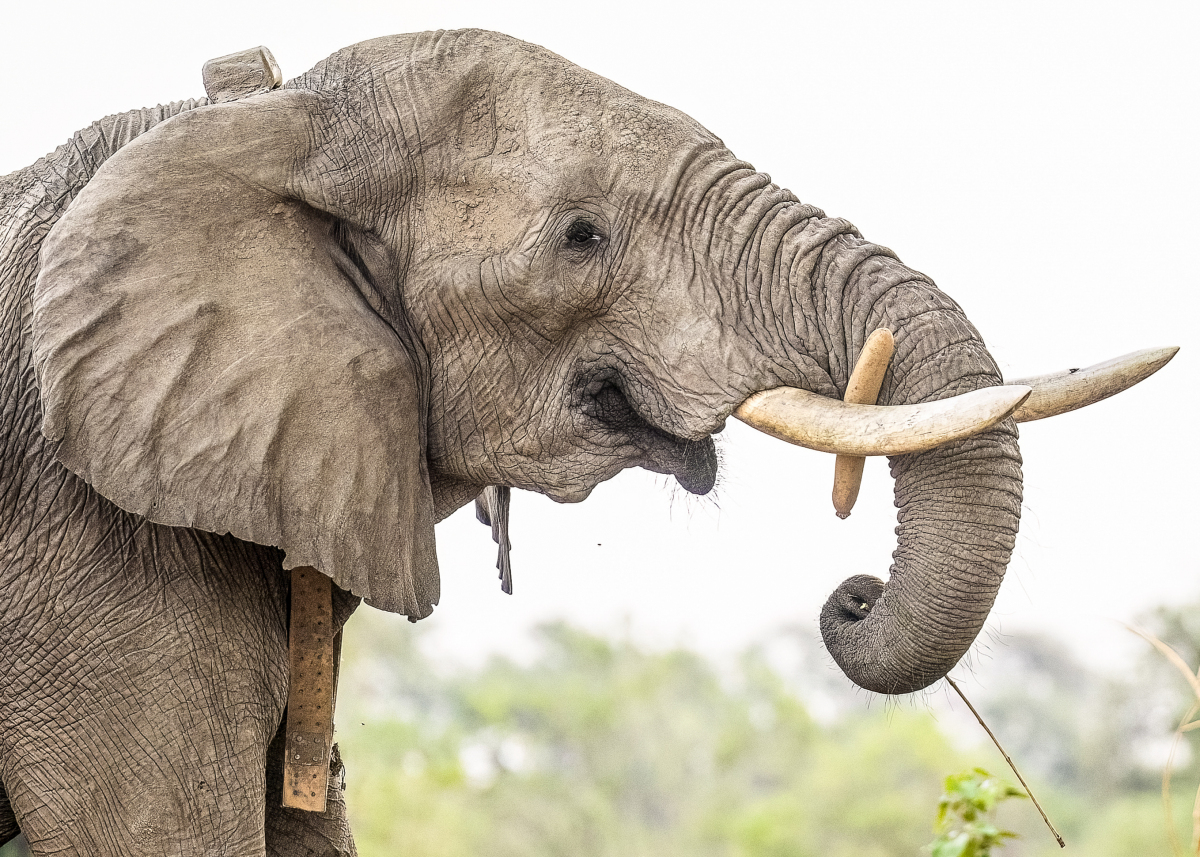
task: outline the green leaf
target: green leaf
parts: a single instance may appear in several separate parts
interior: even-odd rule
[[[950,839],[935,842],[932,851],[932,857],[963,857],[967,854],[966,850],[970,845],[970,835],[964,831]]]
[[[1012,797],[1025,797],[1024,793],[1011,784],[979,768],[946,777],[944,793],[939,801],[935,827],[938,836],[931,845],[931,854],[935,857],[990,857],[991,849],[999,846],[1004,839],[1016,837],[1014,833],[1000,829],[994,822],[993,815],[998,803]]]

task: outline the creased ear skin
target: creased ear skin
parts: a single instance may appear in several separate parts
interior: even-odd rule
[[[353,263],[336,242],[334,217],[320,211],[321,199],[297,199],[295,173],[314,158],[316,95],[292,91],[272,93],[189,112],[139,138],[107,161],[46,239],[34,302],[34,355],[44,410],[43,432],[59,445],[58,458],[120,507],[159,523],[223,532],[286,551],[285,568],[312,565],[375,606],[420,619],[439,599],[432,498],[425,454],[425,380],[418,352],[375,312],[355,285]]]

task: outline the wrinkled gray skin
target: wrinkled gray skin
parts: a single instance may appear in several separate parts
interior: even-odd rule
[[[628,92],[541,49],[497,34],[472,31],[386,38],[347,48],[280,90],[217,106],[191,102],[107,118],[0,186],[3,331],[0,623],[0,841],[23,829],[37,854],[353,854],[336,775],[325,816],[279,809],[279,730],[286,698],[287,568],[312,564],[335,579],[340,622],[359,599],[415,618],[428,614],[439,592],[431,526],[490,484],[517,486],[572,503],[627,466],[673,474],[688,491],[706,493],[717,476],[711,436],[750,393],[787,384],[839,397],[867,333],[889,325],[898,343],[880,403],[918,403],[1001,383],[996,365],[959,307],[922,275],[757,173],[686,115]],[[993,602],[1017,532],[1022,474],[1012,421],[983,436],[891,462],[900,523],[890,583],[854,576],[833,594],[820,620],[828,649],[854,682],[877,692],[911,692],[940,678],[968,650]]]

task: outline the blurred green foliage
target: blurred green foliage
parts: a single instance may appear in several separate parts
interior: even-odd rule
[[[979,765],[1004,764],[978,730],[978,747],[962,751],[922,697],[892,704],[849,687],[815,643],[793,634],[794,657],[781,659],[762,647],[721,668],[689,651],[650,652],[626,640],[606,640],[563,625],[545,625],[538,634],[538,655],[525,664],[498,657],[476,669],[452,669],[423,656],[419,630],[363,610],[349,636],[338,733],[346,762],[352,822],[362,857],[406,852],[442,855],[719,855],[723,857],[782,857],[929,854],[945,774]],[[1054,640],[1014,635],[986,646],[974,669],[988,677],[985,695],[975,701],[1006,744],[1075,853],[1112,857],[1170,854],[1159,790],[1162,759],[1183,696],[1150,666],[1118,679],[1088,671]],[[997,808],[996,829],[1013,829],[1023,838],[1005,843],[1004,857],[1059,854],[1059,848],[1028,801],[1010,802]],[[1175,799],[1180,837],[1188,842],[1191,794],[1182,789]]]
[[[948,772],[1004,764],[973,723],[954,724],[920,695],[897,703],[851,688],[812,638],[788,633],[720,666],[687,650],[650,651],[626,640],[604,639],[561,624],[541,628],[532,660],[494,659],[477,668],[457,668],[424,653],[423,629],[363,607],[348,629],[337,720],[355,836],[362,857],[408,853],[431,857],[549,857],[674,857],[875,857],[927,855]],[[1054,639],[1017,635],[978,643],[971,662],[984,690],[971,694],[1075,853],[1098,857],[1171,855],[1159,788],[1169,738],[1188,701],[1181,680],[1149,649],[1142,664],[1122,675],[1101,675],[1082,666]],[[1061,853],[1028,801],[1007,801],[996,807],[995,827],[1021,834],[1003,845],[1003,857],[1044,857]],[[1146,616],[1141,622],[1195,662],[1200,659],[1200,605],[1184,605]],[[1185,746],[1175,773],[1174,814],[1180,842],[1189,842],[1191,812],[1200,766]],[[20,840],[0,848],[0,857],[24,857]]]
[[[648,653],[627,642],[611,642],[559,624],[541,628],[539,658],[525,667],[504,659],[440,680],[413,644],[396,646],[395,635],[408,629],[376,621],[376,627],[358,628],[349,658],[371,666],[344,679],[364,707],[338,716],[343,755],[355,760],[347,775],[352,821],[361,855],[409,853],[495,857],[522,855],[741,855],[757,857],[915,854],[928,839],[942,775],[965,762],[924,712],[898,710],[857,713],[833,725],[820,726],[759,652],[743,657],[732,686],[706,661],[687,651]]]
[[[1001,802],[1010,798],[1027,798],[1026,794],[1008,782],[991,774],[982,768],[975,768],[946,778],[944,791],[939,803],[935,826],[937,836],[931,846],[931,857],[990,857],[993,848],[1002,845],[1004,840],[1018,837],[1016,833],[1001,829],[995,822],[995,812]]]

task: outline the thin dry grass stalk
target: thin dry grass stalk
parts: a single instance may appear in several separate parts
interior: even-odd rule
[[[1185,678],[1196,700],[1181,719],[1175,731],[1162,778],[1162,797],[1168,835],[1173,853],[1179,857],[1183,857],[1184,851],[1175,832],[1170,798],[1172,770],[1176,751],[1184,733],[1200,728],[1200,720],[1191,720],[1200,710],[1200,668],[1195,673],[1174,649],[1152,634],[1141,629],[1122,623],[1128,630],[1149,642]],[[1191,853],[1200,857],[1200,787],[1193,802]]]
[[[989,736],[1025,789],[1033,804],[1037,809],[1049,830],[1055,838],[1061,848],[1066,848],[1066,843],[1049,819],[1033,792],[1026,782],[1009,755],[1004,749],[995,735],[972,704],[959,687],[950,677],[946,675],[945,679],[963,701]]]

